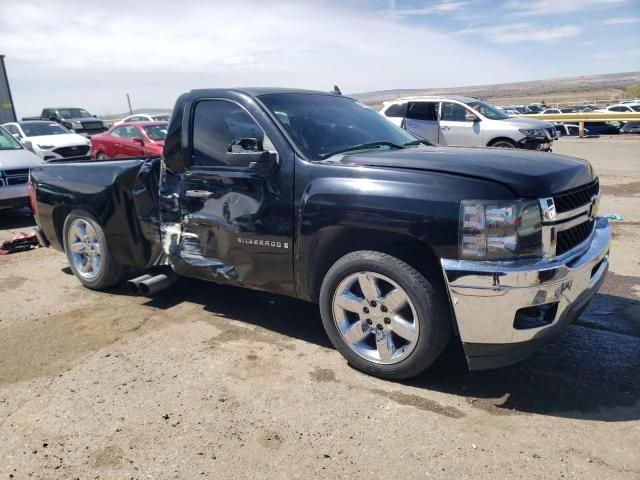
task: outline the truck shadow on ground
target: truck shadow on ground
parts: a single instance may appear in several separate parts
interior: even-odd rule
[[[455,339],[439,360],[420,376],[402,383],[408,386],[464,397],[470,405],[495,415],[530,413],[562,417],[606,421],[632,421],[640,418],[640,338],[576,325],[571,327],[556,343],[544,347],[528,359],[514,366],[489,371],[468,372],[460,343]],[[181,279],[178,283],[150,300],[146,305],[162,309],[168,309],[184,301],[202,305],[205,311],[266,329],[275,333],[312,343],[327,348],[332,348],[323,328],[317,306],[300,300],[232,287],[219,286],[197,280]],[[622,307],[635,301],[617,297],[617,301]]]

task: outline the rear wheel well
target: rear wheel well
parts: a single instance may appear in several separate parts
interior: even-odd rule
[[[66,218],[74,211],[81,210],[87,211],[93,215],[97,218],[93,212],[89,211],[85,208],[74,206],[61,205],[57,207],[53,210],[52,215],[53,223],[57,239],[61,247],[64,248],[64,235],[63,231]]]
[[[326,274],[333,264],[348,253],[365,250],[375,251],[391,255],[407,263],[424,275],[438,279],[438,283],[444,288],[444,280],[438,257],[428,245],[414,238],[390,232],[373,231],[369,229],[334,228],[330,227],[322,233],[321,239],[312,245],[312,252],[322,252],[321,255],[310,254],[311,258],[316,257],[310,263],[308,282],[310,301],[318,302],[322,282]]]

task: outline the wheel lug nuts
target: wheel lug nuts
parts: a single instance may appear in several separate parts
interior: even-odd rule
[[[383,312],[387,312],[388,310],[386,306],[382,305],[381,307],[381,311]]]
[[[368,307],[364,307],[363,310],[364,313],[369,313],[369,309]]]
[[[377,303],[375,301],[371,301],[370,304],[372,307],[376,307]]]
[[[366,319],[366,323],[369,325],[372,325],[372,320],[370,319]]]
[[[390,318],[386,317],[385,319],[384,317],[384,323],[386,324],[390,324],[391,322]]]
[[[379,330],[382,330],[383,328],[384,327],[380,324],[377,324],[376,328]]]

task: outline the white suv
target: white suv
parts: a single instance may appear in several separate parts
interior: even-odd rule
[[[397,125],[425,139],[434,144],[466,147],[483,146],[510,148],[521,148],[550,151],[553,141],[558,138],[555,126],[551,123],[534,119],[519,117],[511,117],[499,108],[473,98],[460,96],[443,97],[429,96],[420,97],[404,97],[385,103],[380,113]]]

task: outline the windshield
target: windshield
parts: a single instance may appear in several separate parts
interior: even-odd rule
[[[478,112],[485,117],[489,119],[496,120],[501,120],[505,119],[510,118],[503,110],[495,106],[486,103],[481,101],[473,101],[466,104]]]
[[[632,110],[637,111],[635,112],[640,112],[640,105],[633,105],[635,106],[631,106]]]
[[[361,145],[384,142],[401,146],[416,140],[414,136],[394,125],[375,111],[349,98],[336,95],[306,94],[268,94],[259,98],[275,115],[301,151],[309,160],[319,160],[337,152],[348,150]],[[392,147],[381,145],[373,148],[387,149]]]
[[[20,125],[25,134],[26,137],[30,137],[50,135],[58,135],[71,133],[67,129],[56,123],[50,123],[40,122],[38,123],[21,123]]]
[[[0,150],[19,150],[23,148],[21,144],[7,131],[2,127],[0,127]]]
[[[70,108],[68,109],[58,109],[58,113],[61,118],[69,119],[74,118],[92,118],[92,115],[87,111],[83,109],[75,108]]]
[[[151,140],[158,141],[164,141],[167,133],[168,124],[159,124],[157,125],[151,125],[143,127],[147,135]]]

